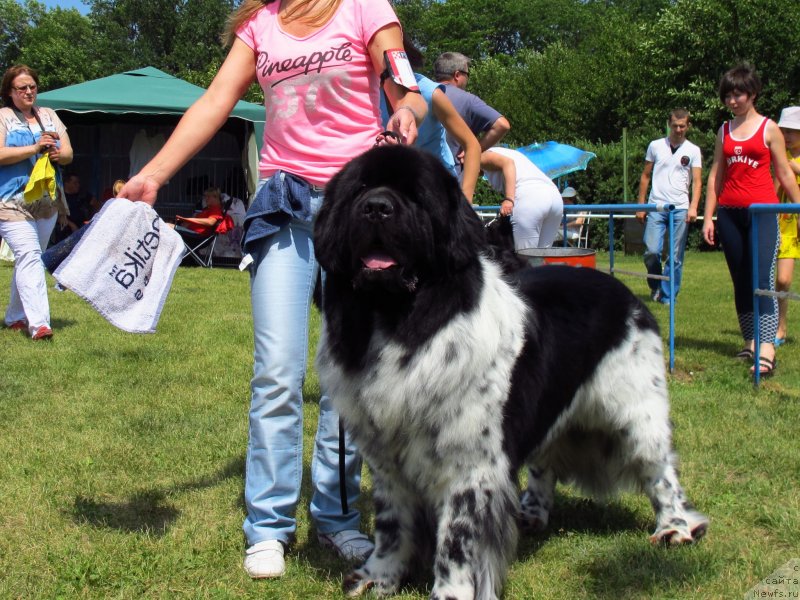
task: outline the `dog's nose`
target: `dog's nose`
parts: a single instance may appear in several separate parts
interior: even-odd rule
[[[392,203],[386,198],[382,196],[375,196],[366,200],[363,209],[363,215],[367,220],[374,221],[381,221],[391,217],[394,211]]]

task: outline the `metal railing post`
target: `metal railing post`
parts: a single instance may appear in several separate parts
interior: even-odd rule
[[[614,213],[609,211],[608,229],[609,245],[609,266],[610,274],[614,277]]]
[[[668,215],[668,249],[669,287],[670,294],[669,313],[669,328],[671,333],[669,337],[670,351],[670,372],[674,371],[674,336],[672,333],[675,329],[675,306],[676,302],[675,285],[674,243],[674,222],[675,214],[674,205],[667,205]]]
[[[758,283],[759,279],[758,256],[758,229],[757,225],[759,217],[758,212],[751,212],[751,259],[753,306],[754,330],[754,386],[757,388],[760,384],[760,310],[758,304],[758,300],[757,293],[759,289]]]

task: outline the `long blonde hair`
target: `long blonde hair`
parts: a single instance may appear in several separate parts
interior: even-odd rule
[[[285,22],[296,20],[301,20],[305,23],[312,26],[321,26],[327,22],[339,6],[342,0],[299,0],[282,16]],[[232,44],[235,38],[236,31],[256,13],[261,9],[276,0],[244,0],[241,4],[229,17],[224,31],[222,35],[222,41],[227,46]]]

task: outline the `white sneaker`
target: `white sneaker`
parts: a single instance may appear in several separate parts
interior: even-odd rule
[[[281,577],[285,571],[284,548],[283,544],[277,540],[266,540],[253,545],[246,549],[243,566],[248,575],[253,579],[266,578],[274,578]]]
[[[357,530],[344,530],[338,532],[326,534],[318,533],[318,539],[321,545],[335,550],[340,556],[346,560],[356,562],[362,562],[367,559],[374,549],[374,545],[366,535]]]

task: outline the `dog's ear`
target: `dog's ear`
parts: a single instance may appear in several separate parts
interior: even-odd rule
[[[449,234],[446,240],[447,247],[443,256],[447,256],[453,269],[462,269],[476,259],[479,253],[485,249],[486,243],[484,228],[482,222],[461,191],[458,181],[450,176],[451,183],[448,190],[448,226]]]
[[[344,171],[340,171],[330,180],[325,189],[325,199],[316,216],[313,229],[315,254],[320,266],[328,273],[341,273],[346,271],[349,257],[347,244],[341,242],[347,235],[344,230],[347,226],[348,221],[343,213],[347,208],[347,180]]]

